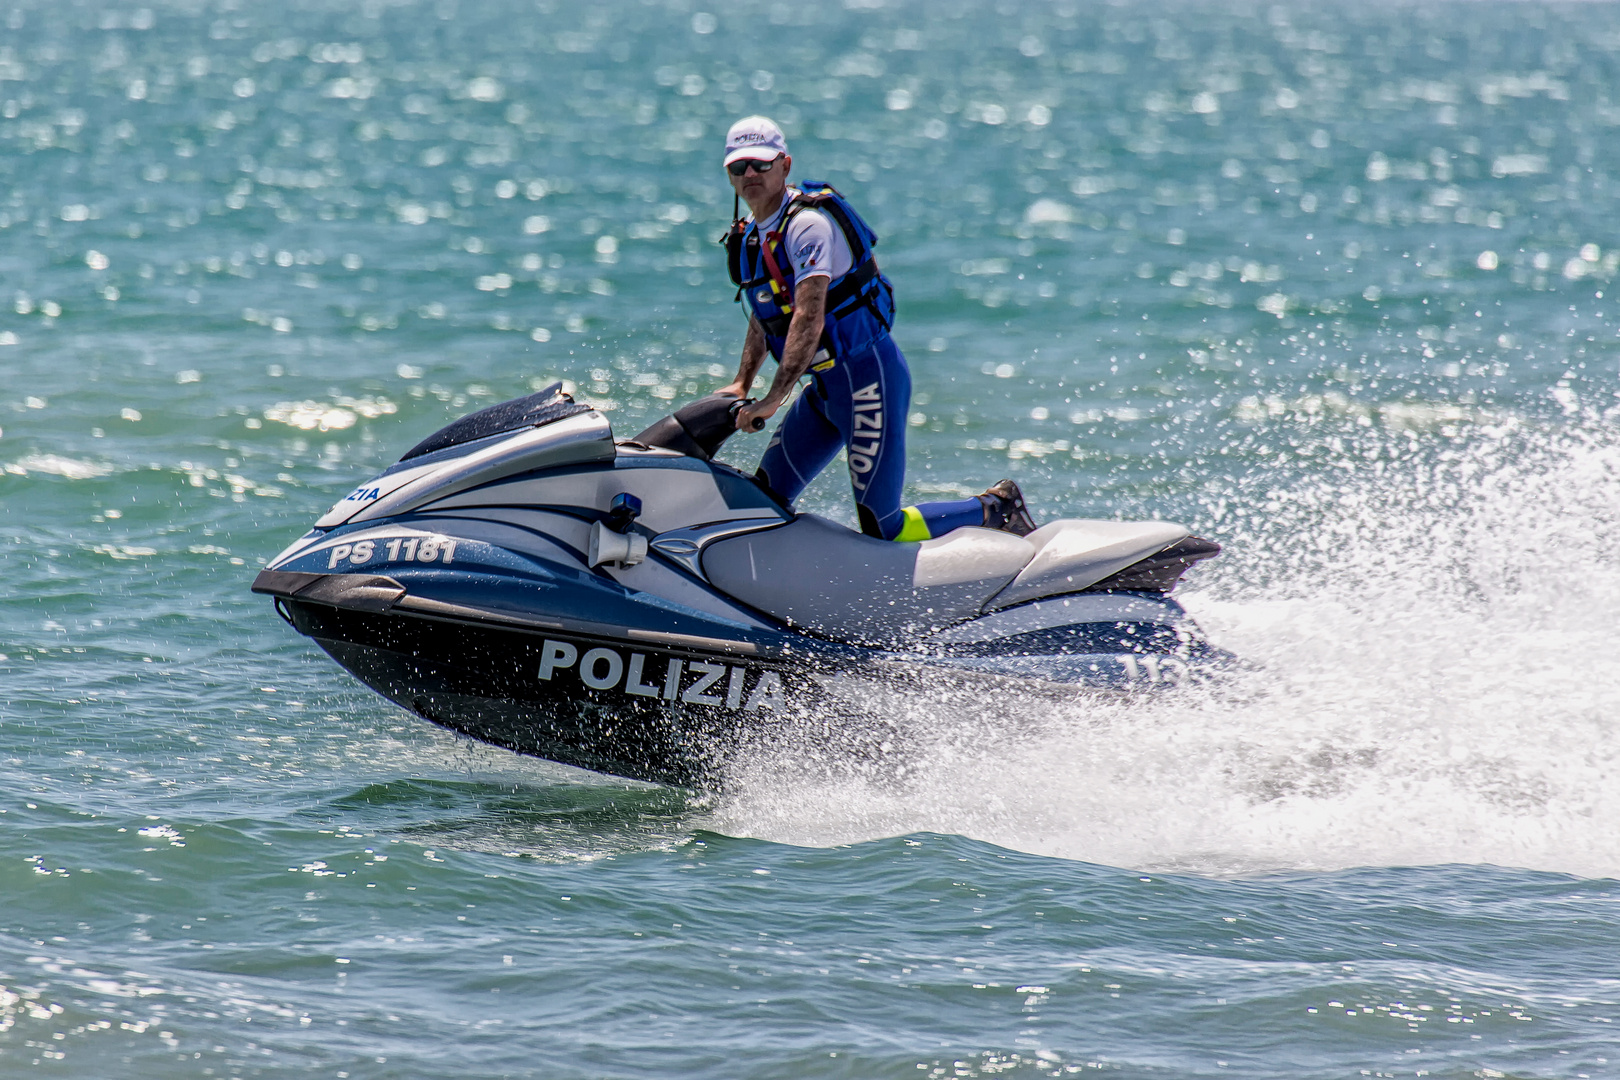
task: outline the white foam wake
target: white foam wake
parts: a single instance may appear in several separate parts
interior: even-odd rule
[[[1226,505],[1248,508],[1213,527],[1230,552],[1183,600],[1214,640],[1255,664],[1233,686],[1115,707],[1077,706],[1046,736],[1012,746],[959,737],[930,752],[903,778],[802,778],[792,759],[753,762],[715,811],[715,828],[792,843],[832,844],[915,831],[952,832],[1027,851],[1121,866],[1219,873],[1463,862],[1509,865],[1595,876],[1620,875],[1620,732],[1620,563],[1614,548],[1620,505],[1620,435],[1594,417],[1586,425],[1538,433],[1516,423],[1468,432],[1459,441],[1418,446],[1396,435],[1369,435],[1301,468],[1258,471],[1230,484]],[[959,723],[922,704],[917,722]]]

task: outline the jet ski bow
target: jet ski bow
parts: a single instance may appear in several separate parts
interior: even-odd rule
[[[734,427],[736,399],[715,395],[696,401],[630,439],[616,441],[606,416],[564,394],[560,384],[459,419],[413,447],[397,463],[353,490],[259,573],[252,590],[274,597],[277,612],[360,680],[409,711],[476,739],[583,768],[655,782],[708,785],[736,748],[811,716],[824,726],[852,715],[850,687],[868,681],[931,680],[968,689],[1012,684],[1040,693],[1159,691],[1219,667],[1229,656],[1208,644],[1170,593],[1185,569],[1221,550],[1171,523],[1060,519],[1026,536],[970,527],[918,544],[879,540],[783,505],[755,479],[713,458]]]

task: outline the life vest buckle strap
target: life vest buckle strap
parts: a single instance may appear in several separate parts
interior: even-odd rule
[[[866,262],[847,273],[834,288],[829,291],[826,301],[828,312],[835,312],[849,301],[855,298],[865,290],[866,286],[879,276],[876,260],[869,258]]]
[[[780,247],[781,233],[771,232],[766,235],[764,243],[760,244],[760,253],[772,282],[772,290],[779,296],[785,297],[788,304],[792,302],[792,291],[781,270],[773,249]]]

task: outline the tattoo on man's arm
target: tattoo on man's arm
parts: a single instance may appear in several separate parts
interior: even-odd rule
[[[824,326],[824,313],[828,279],[818,276],[798,283],[794,298],[794,311],[781,361],[769,395],[781,401],[809,367],[819,347]]]
[[[763,330],[756,318],[750,318],[737,376],[734,385],[741,388],[742,395],[746,397],[761,366],[766,355],[766,345]]]

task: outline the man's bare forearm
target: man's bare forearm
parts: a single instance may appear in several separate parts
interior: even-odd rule
[[[784,401],[801,376],[807,371],[818,349],[823,331],[825,303],[828,278],[817,276],[799,283],[794,300],[794,311],[778,369],[765,401],[779,404]]]
[[[767,349],[763,330],[757,320],[751,317],[749,322],[737,376],[731,385],[721,392],[730,391],[740,397],[746,397],[767,354]]]

